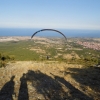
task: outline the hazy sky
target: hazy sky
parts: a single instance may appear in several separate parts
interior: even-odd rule
[[[1,27],[8,28],[6,27],[10,28],[14,27],[15,28],[54,28],[71,29],[93,29],[100,30],[100,0],[0,0],[0,27],[3,28]]]

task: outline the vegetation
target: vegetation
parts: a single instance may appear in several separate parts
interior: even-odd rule
[[[9,56],[5,54],[0,54],[0,67],[5,67],[7,62],[10,61],[14,60],[15,59],[14,56],[11,55]]]
[[[0,67],[5,67],[1,69],[0,72],[1,80],[0,86],[4,89],[5,84],[10,78],[14,75],[16,76],[13,82],[18,83],[18,84],[13,87],[19,86],[22,88],[15,88],[16,98],[17,99],[20,93],[21,89],[28,90],[26,89],[25,88],[27,85],[35,88],[31,92],[29,87],[29,89],[30,90],[26,92],[29,93],[29,96],[33,96],[35,94],[38,98],[41,94],[42,95],[42,100],[44,100],[46,96],[48,100],[49,99],[60,99],[65,98],[73,100],[76,99],[84,99],[89,100],[93,98],[93,100],[99,100],[100,98],[99,94],[100,96],[99,90],[100,92],[100,85],[99,87],[100,81],[100,72],[99,67],[92,67],[98,64],[100,64],[100,51],[84,48],[76,43],[72,40],[68,41],[67,45],[63,44],[63,40],[57,43],[55,42],[59,40],[54,40],[50,38],[48,41],[44,40],[40,40],[30,41],[29,40],[19,41],[15,42],[15,41],[8,42],[4,42],[0,43]],[[23,82],[28,84],[24,87],[22,86],[23,84],[22,85]],[[6,65],[8,61],[10,61],[8,66],[6,67],[5,68]],[[47,90],[42,93],[41,92],[41,90]],[[11,90],[11,88],[7,88],[7,90]],[[30,85],[30,82],[32,82],[32,85]],[[13,62],[11,61],[15,62],[17,63],[11,63]],[[67,94],[71,94],[69,95],[67,97]],[[50,88],[47,87],[51,86],[50,87]]]
[[[64,45],[63,43],[63,39],[59,41],[62,43],[54,43],[59,40],[54,40],[49,38],[50,41],[41,40],[35,40],[35,42],[33,41],[28,40],[20,41],[14,42],[16,41],[4,42],[0,43],[0,65],[4,65],[2,64],[6,61],[12,60],[19,61],[43,61],[47,60],[47,57],[47,56],[51,59],[48,59],[49,60],[57,61],[62,62],[70,63],[75,64],[81,64],[86,66],[90,66],[95,65],[100,63],[100,52],[95,50],[84,48],[81,46],[77,44],[72,40],[70,41],[72,42],[67,42],[67,45]],[[72,56],[69,60],[67,56],[68,54],[69,56],[69,53]],[[78,59],[75,55],[78,55],[79,57]],[[64,55],[66,55],[66,58],[64,58]],[[55,41],[53,42],[49,42],[51,41]],[[74,51],[74,55],[73,53]]]

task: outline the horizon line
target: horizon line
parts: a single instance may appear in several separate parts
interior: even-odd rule
[[[0,27],[0,29],[47,29],[47,28],[37,27]],[[49,29],[56,29],[69,30],[93,30],[97,31],[95,30],[100,31],[100,29],[95,29],[91,28],[93,29],[83,28],[48,28]]]

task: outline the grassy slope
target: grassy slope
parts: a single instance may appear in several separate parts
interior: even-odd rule
[[[0,52],[3,53],[7,55],[11,55],[15,56],[15,60],[34,60],[38,58],[38,54],[35,53],[37,52],[31,51],[28,49],[26,49],[30,46],[28,45],[32,45],[35,43],[31,44],[33,43],[30,41],[20,41],[18,42],[10,42],[0,43]]]

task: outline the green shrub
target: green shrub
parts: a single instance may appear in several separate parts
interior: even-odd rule
[[[5,67],[7,62],[3,61],[0,61],[0,68],[3,67]]]
[[[3,67],[5,67],[8,61],[12,61],[13,60],[14,62],[15,57],[14,56],[10,56],[5,54],[1,54],[0,52],[0,68]]]

